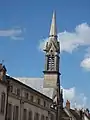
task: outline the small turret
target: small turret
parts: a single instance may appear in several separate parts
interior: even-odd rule
[[[4,79],[6,75],[7,70],[6,69],[5,64],[4,66],[1,62],[0,64],[0,80],[4,80]]]

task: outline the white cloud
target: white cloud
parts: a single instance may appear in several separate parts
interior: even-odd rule
[[[80,47],[78,46],[83,46],[90,45],[90,27],[87,23],[83,23],[77,26],[76,27],[74,30],[74,32],[70,32],[66,31],[59,33],[58,34],[58,40],[60,41],[61,45],[61,52],[67,52],[71,53],[76,49]],[[39,49],[41,49],[42,50],[44,48],[45,42],[49,39],[47,38],[41,41],[40,42]]]
[[[77,108],[78,109],[85,108],[89,107],[87,103],[87,97],[83,94],[85,93],[79,93],[79,95],[76,91],[75,87],[67,89],[65,89],[63,87],[64,97],[64,106],[65,104],[65,103],[68,99],[70,101],[71,107],[72,108]]]
[[[90,45],[90,25],[87,24],[87,23],[83,23],[81,24],[76,26],[76,29],[75,27],[74,32],[70,32],[66,31],[59,33],[58,34],[58,40],[60,43],[60,49],[61,53],[64,52],[72,53],[74,50],[79,49],[80,46],[86,46],[86,47]],[[90,49],[89,47],[86,51],[86,53],[84,59],[81,61],[80,66],[84,68],[89,71],[90,71]],[[47,38],[43,40],[41,42],[40,40],[39,49],[42,50],[43,50],[44,46],[45,48],[46,43],[48,40],[48,38]]]
[[[83,60],[81,62],[80,66],[85,69],[85,70],[90,71],[90,48],[89,46],[86,50],[86,53]]]
[[[75,88],[73,87],[74,88],[64,89],[63,87],[63,91],[64,99],[67,100],[72,100],[74,98],[75,94]]]
[[[83,60],[82,61],[80,65],[81,67],[87,69],[85,70],[90,71],[90,58],[86,58]]]
[[[16,40],[20,40],[24,38],[22,36],[23,30],[19,28],[14,28],[16,29],[8,29],[0,30],[0,37],[11,37],[9,38]]]

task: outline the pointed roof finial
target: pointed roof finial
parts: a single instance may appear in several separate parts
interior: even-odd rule
[[[54,10],[53,15],[51,25],[50,32],[49,36],[57,36],[56,23],[56,12]]]

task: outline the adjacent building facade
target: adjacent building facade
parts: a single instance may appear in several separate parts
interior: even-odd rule
[[[1,81],[0,81],[0,120],[5,120],[6,108],[7,94],[7,90],[6,83]]]
[[[8,82],[9,80],[9,84],[8,105],[7,120],[48,120],[50,116],[51,117],[55,120],[56,115],[56,111],[53,109],[51,109],[52,99],[51,99],[37,91],[22,83],[15,79],[8,76],[7,77]]]
[[[28,86],[19,81],[18,80],[6,75],[6,78],[2,80],[0,80],[0,120],[49,120],[50,119],[55,120],[56,118],[56,110],[52,108],[51,107],[53,100],[39,92]]]

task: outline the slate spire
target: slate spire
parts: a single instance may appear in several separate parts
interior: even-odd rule
[[[53,15],[51,25],[50,32],[49,36],[55,36],[53,37],[57,36],[57,35],[56,22],[56,14],[54,10]]]

